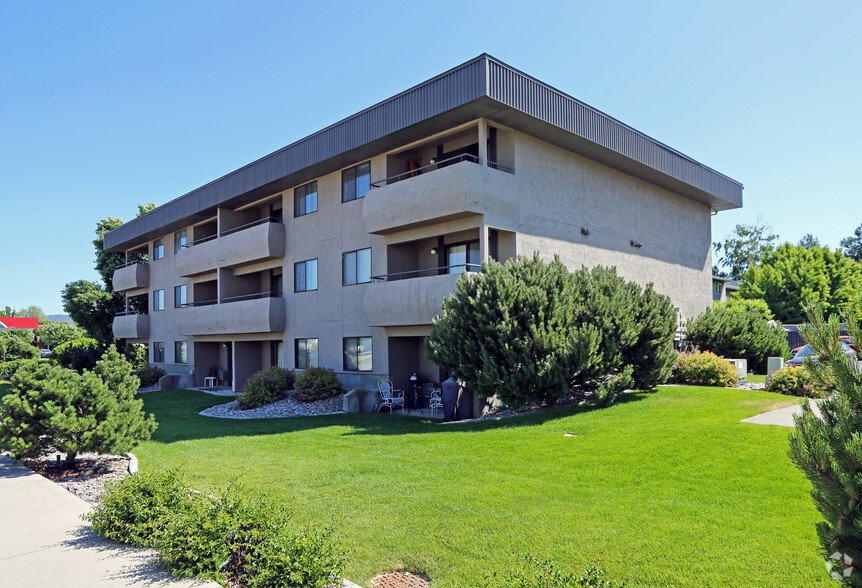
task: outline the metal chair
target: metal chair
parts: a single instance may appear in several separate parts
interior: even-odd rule
[[[378,382],[378,386],[382,399],[381,403],[378,404],[377,413],[388,406],[390,413],[396,408],[405,409],[405,403],[404,392],[399,389],[394,389],[391,380],[381,378]]]
[[[432,415],[435,413],[436,409],[443,409],[442,392],[440,388],[436,388],[432,390],[429,403],[429,407],[431,410]]]

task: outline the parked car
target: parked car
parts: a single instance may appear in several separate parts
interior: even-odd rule
[[[814,360],[816,364],[816,352],[808,345],[804,345],[787,363],[787,365],[796,366],[800,366],[804,364],[805,357],[814,356]],[[853,359],[857,359],[857,353],[845,343],[842,343],[841,348],[843,352]]]
[[[839,339],[844,343],[845,343],[851,348],[858,353],[858,348],[854,343],[851,337],[849,336],[840,336]]]
[[[47,358],[51,356],[52,352],[50,349],[41,349],[40,352],[40,358]]]

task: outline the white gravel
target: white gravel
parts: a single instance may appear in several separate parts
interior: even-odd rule
[[[207,408],[199,413],[204,416],[220,418],[242,419],[285,418],[300,416],[315,416],[344,413],[343,408],[343,395],[339,395],[332,398],[311,402],[303,402],[296,400],[290,393],[286,399],[256,408],[244,410],[239,408],[239,403],[235,401]]]

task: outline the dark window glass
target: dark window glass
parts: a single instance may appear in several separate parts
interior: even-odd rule
[[[165,253],[164,250],[164,239],[160,238],[153,242],[153,260],[163,259]]]
[[[285,368],[284,364],[283,341],[271,341],[271,356],[270,365]]]
[[[294,211],[296,217],[302,216],[317,211],[317,180],[295,189]]]
[[[187,246],[187,231],[184,229],[180,231],[174,233],[174,252],[176,253]]]
[[[342,201],[346,202],[365,197],[366,192],[370,189],[370,161],[342,171]]]
[[[164,363],[164,342],[153,342],[153,349],[152,353],[153,359],[152,358],[153,363]]]
[[[461,272],[465,270],[470,271],[478,271],[478,266],[480,262],[479,240],[469,242],[446,246],[448,273],[452,274]],[[469,267],[465,264],[471,264]]]
[[[371,281],[371,249],[367,248],[359,250],[348,252],[343,255],[343,285],[351,285],[361,283],[366,283]]]
[[[186,293],[187,293],[187,289],[186,285],[175,286],[175,308],[181,308],[185,306],[187,302]]]
[[[351,337],[349,338],[344,338],[344,347],[343,351],[344,359],[344,365],[343,367],[345,371],[372,371],[372,337]]]
[[[160,289],[153,292],[153,311],[160,311],[164,310],[164,290]]]
[[[300,292],[317,290],[317,259],[295,263],[295,292]]]
[[[295,364],[297,369],[306,369],[312,367],[318,367],[318,338],[309,338],[305,339],[295,339]]]
[[[188,364],[187,349],[187,341],[176,341],[175,344],[175,363],[180,364]]]

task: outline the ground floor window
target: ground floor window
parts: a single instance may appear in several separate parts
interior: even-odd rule
[[[164,363],[164,342],[153,342],[152,351],[152,363]]]
[[[188,364],[188,345],[186,341],[176,341],[175,344],[175,357],[174,361],[178,364]]]
[[[318,367],[318,347],[319,343],[317,338],[300,338],[295,340],[295,364],[297,369],[304,369],[314,367]]]
[[[344,364],[343,369],[346,371],[372,371],[372,337],[349,337],[344,339],[343,353],[344,355]]]

